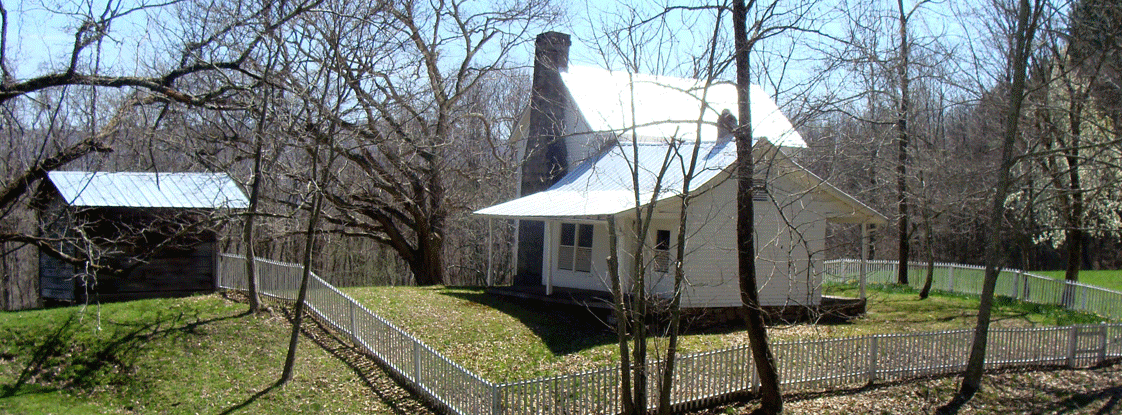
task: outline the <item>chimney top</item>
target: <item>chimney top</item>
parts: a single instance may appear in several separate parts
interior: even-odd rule
[[[570,35],[559,32],[552,31],[548,32],[543,32],[536,37],[536,41],[537,45],[550,44],[560,44],[566,46],[571,46],[571,42]]]
[[[560,72],[566,72],[568,64],[568,54],[571,43],[570,35],[564,33],[551,31],[542,33],[536,37],[535,46],[537,51],[536,55],[539,64],[543,64],[550,69],[554,69]]]

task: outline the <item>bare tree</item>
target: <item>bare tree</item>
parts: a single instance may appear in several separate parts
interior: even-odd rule
[[[908,209],[908,198],[907,173],[909,140],[908,121],[910,115],[910,48],[908,23],[914,13],[924,2],[919,2],[910,10],[906,10],[902,0],[897,0],[899,33],[899,56],[896,65],[897,84],[899,88],[898,97],[898,107],[895,124],[897,132],[897,161],[896,168],[898,216],[897,220],[898,244],[898,267],[897,284],[908,285],[908,269],[910,249],[910,235]]]
[[[196,18],[215,4],[177,2],[134,4],[116,1],[107,2],[102,9],[79,6],[78,10],[57,12],[73,22],[72,42],[60,66],[48,67],[26,78],[19,77],[8,48],[12,46],[8,12],[0,7],[3,31],[0,35],[0,103],[5,109],[4,135],[22,137],[18,146],[26,148],[5,170],[0,192],[0,220],[6,222],[26,210],[29,190],[51,170],[58,169],[94,153],[107,154],[136,135],[146,137],[157,128],[166,115],[178,108],[208,108],[218,110],[243,108],[240,92],[263,80],[254,63],[258,44],[270,30],[288,23],[318,3],[314,0],[277,5],[268,2],[212,11],[208,18]],[[151,13],[154,21],[167,22],[164,38],[173,40],[159,46],[175,59],[165,65],[155,56],[143,67],[120,70],[116,73],[103,67],[103,42],[116,34],[115,28],[129,17]],[[52,243],[31,230],[5,226],[0,242],[31,245],[74,264],[87,264],[92,258],[83,257],[81,249],[68,253],[52,249]],[[67,115],[84,118],[82,125],[67,126]],[[277,17],[269,23],[258,18],[265,12]],[[51,122],[39,129],[42,114]],[[25,139],[33,135],[42,137],[38,143]],[[55,103],[36,110],[38,102]]]
[[[353,103],[338,111],[322,110],[322,116],[331,118],[343,126],[345,140],[337,141],[332,149],[350,162],[332,179],[340,190],[324,196],[332,209],[325,211],[324,221],[337,225],[337,233],[370,239],[393,250],[408,266],[417,285],[446,283],[445,253],[449,218],[472,204],[470,194],[459,194],[451,185],[459,174],[478,167],[478,161],[460,156],[464,145],[487,149],[502,145],[491,139],[489,127],[474,123],[485,118],[467,108],[467,98],[493,74],[505,69],[506,55],[527,40],[530,29],[553,18],[554,12],[547,1],[529,0],[510,3],[482,5],[458,1],[437,3],[413,2],[365,4],[330,2],[324,18],[307,22],[305,55],[327,67],[341,88],[337,94],[311,89],[301,94],[326,109],[339,100]],[[462,134],[468,128],[483,128],[487,134]],[[462,141],[471,136],[481,139],[468,145]]]
[[[748,326],[749,340],[756,369],[761,382],[761,406],[758,413],[773,414],[782,413],[782,400],[776,363],[768,343],[767,332],[758,295],[758,285],[756,275],[756,262],[753,196],[755,192],[752,140],[751,112],[749,88],[751,83],[749,59],[753,43],[761,39],[761,21],[756,21],[753,27],[754,32],[750,38],[748,30],[748,10],[755,2],[747,4],[742,0],[736,0],[733,5],[732,17],[734,30],[736,73],[738,92],[739,125],[734,132],[737,151],[736,175],[738,184],[737,199],[737,248],[739,281],[744,317]],[[776,3],[772,3],[768,9],[773,9]]]
[[[1119,137],[1110,126],[1109,106],[1104,106],[1099,94],[1105,78],[1111,76],[1110,56],[1120,53],[1118,43],[1102,42],[1092,49],[1086,45],[1096,38],[1115,36],[1096,13],[1109,12],[1109,7],[1093,0],[1073,4],[1065,23],[1053,18],[1042,22],[1042,44],[1028,80],[1033,86],[1027,104],[1035,121],[1026,130],[1023,143],[1032,153],[1033,168],[1027,169],[1026,175],[1033,188],[1016,192],[1021,206],[1038,203],[1041,207],[1030,209],[1030,220],[1043,227],[1034,237],[1048,241],[1058,248],[1062,245],[1066,261],[1065,280],[1076,282],[1086,256],[1085,248],[1090,238],[1117,236],[1122,228],[1117,212],[1118,204],[1115,190],[1120,178],[1117,167]],[[1061,300],[1070,305],[1073,295],[1070,285]],[[1037,198],[1028,197],[1031,191]]]
[[[959,391],[952,401],[940,409],[944,411],[956,411],[962,404],[971,399],[980,388],[984,366],[990,319],[996,282],[1002,264],[1001,233],[996,231],[1001,225],[1006,199],[1013,185],[1014,148],[1018,135],[1026,89],[1027,70],[1032,52],[1037,29],[1046,6],[1044,0],[1020,0],[1016,6],[1009,10],[1016,16],[1009,35],[1008,70],[1011,80],[1008,88],[1009,106],[1005,113],[1001,158],[997,186],[993,194],[988,223],[990,230],[985,249],[985,262],[986,268],[973,342]]]
[[[296,301],[293,308],[293,325],[283,371],[277,384],[283,385],[292,379],[300,331],[302,327],[306,296],[312,268],[318,222],[322,212],[326,190],[322,187],[326,182],[335,157],[329,152],[324,166],[320,166],[321,153],[324,147],[330,148],[334,131],[318,131],[315,127],[311,127],[310,136],[311,142],[308,149],[311,161],[308,177],[310,180],[306,196],[312,199],[309,209],[304,247],[304,257],[302,263],[302,275]]]

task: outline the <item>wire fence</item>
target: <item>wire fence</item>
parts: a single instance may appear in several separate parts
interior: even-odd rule
[[[618,367],[610,367],[581,373],[510,383],[493,383],[464,368],[376,314],[313,274],[309,282],[306,306],[312,314],[345,335],[419,395],[448,413],[465,415],[610,414],[620,412]],[[807,341],[779,342],[772,344],[784,392],[831,389],[923,376],[959,373],[965,366],[973,331],[967,329],[938,332],[882,335]],[[986,359],[986,368],[1051,365],[1086,366],[1122,356],[1122,323],[1048,328],[991,330]],[[670,398],[677,410],[690,410],[743,399],[759,387],[748,346],[679,356]],[[295,301],[302,271],[302,266],[257,258],[260,293],[285,301]],[[246,289],[245,257],[222,254],[219,260],[219,287],[242,290]],[[947,268],[950,276],[944,283],[960,287],[981,287],[967,275],[981,275],[961,265]],[[849,261],[827,261],[828,280],[839,281],[851,278]],[[661,362],[652,362],[648,368],[650,397],[649,406],[653,407]],[[1037,282],[1018,274],[1010,289],[1039,289]],[[1095,304],[1106,295],[1086,294],[1086,304]],[[886,266],[876,272],[889,273]]]
[[[1065,280],[1058,280],[1016,269],[1004,269],[1000,271],[994,294],[1032,303],[1059,305],[1071,310],[1093,313],[1115,320],[1122,320],[1122,292]],[[986,268],[979,266],[935,262],[933,270],[932,288],[961,294],[980,295]],[[825,260],[824,282],[849,283],[859,281],[861,261],[852,259]],[[868,260],[866,264],[866,281],[870,283],[893,284],[897,282],[898,261],[886,260]],[[927,273],[927,263],[910,262],[908,268],[908,285],[918,289],[924,284]]]

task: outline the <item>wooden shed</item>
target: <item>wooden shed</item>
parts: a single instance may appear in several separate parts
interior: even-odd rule
[[[216,224],[231,211],[248,207],[248,200],[237,184],[225,173],[173,173],[53,171],[38,191],[36,203],[41,235],[52,238],[56,250],[72,257],[91,258],[85,262],[69,261],[40,249],[40,296],[47,301],[83,302],[88,300],[109,301],[186,295],[216,290],[217,233]]]

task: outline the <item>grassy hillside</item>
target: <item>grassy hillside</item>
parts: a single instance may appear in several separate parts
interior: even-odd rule
[[[385,381],[372,378],[306,338],[302,339],[294,380],[282,388],[273,387],[282,368],[290,325],[278,315],[245,315],[246,306],[213,295],[178,299],[157,299],[83,307],[0,313],[0,406],[0,414],[42,414],[193,413],[214,414],[239,413],[398,413],[402,403],[382,398],[371,392],[371,383]]]
[[[499,381],[523,380],[603,367],[617,361],[618,351],[614,335],[605,324],[582,309],[560,309],[527,301],[509,301],[488,295],[478,288],[434,287],[356,287],[344,289],[355,299],[421,339],[453,360],[488,379]],[[779,325],[768,328],[772,341],[818,339],[892,333],[921,332],[975,327],[978,302],[976,297],[936,293],[926,300],[919,300],[916,290],[892,286],[870,287],[868,316],[844,323]],[[1000,299],[993,311],[993,327],[1030,327],[1096,323],[1104,320],[1092,315],[1067,311],[1057,306],[1044,306]],[[748,344],[747,333],[738,327],[725,327],[688,335],[681,338],[680,349],[687,353],[718,349]],[[856,286],[830,286],[830,294],[857,297]],[[651,351],[665,347],[663,338],[652,338]]]
[[[1122,270],[1084,270],[1079,272],[1079,282],[1087,284],[1101,287],[1116,291],[1122,291]],[[1065,278],[1065,271],[1061,270],[1057,271],[1031,271],[1033,273],[1049,277],[1054,279],[1061,280]]]
[[[410,414],[430,412],[368,360],[313,325],[302,341],[295,381],[282,388],[273,387],[283,362],[289,326],[279,315],[245,315],[245,304],[232,303],[216,295],[179,299],[148,300],[86,308],[76,307],[0,314],[0,414],[122,414],[333,413]],[[543,313],[526,306],[488,300],[476,289],[410,287],[351,289],[369,304],[373,304],[467,365],[495,367],[492,377],[607,364],[613,359],[610,335],[593,320],[562,314]],[[1036,411],[1044,403],[1072,397],[1075,406],[1106,402],[1109,407],[1122,395],[1116,365],[1095,371],[1032,375],[1059,379],[1047,381],[1050,393],[1040,395],[1040,384],[989,376],[986,390],[971,404],[981,408],[1001,407],[1011,413]],[[919,303],[912,292],[887,290],[873,292],[874,311],[867,320],[840,325],[774,327],[772,333],[779,339],[812,336],[830,336],[910,327],[914,332],[931,327],[915,322],[932,319],[944,323],[971,319],[968,299],[945,296]],[[853,408],[871,408],[887,394],[906,397],[892,401],[895,408],[929,407],[945,397],[916,392],[935,389],[929,382],[953,383],[953,377],[918,383],[873,387],[874,396],[840,392],[809,400],[796,398],[790,407],[796,412],[853,413]],[[1005,302],[997,312],[1003,325],[1065,324],[1089,318]],[[738,331],[695,334],[686,341],[693,350],[740,341]],[[750,403],[705,413],[738,413],[754,403]],[[1017,393],[1028,393],[1035,399],[1025,399]]]

